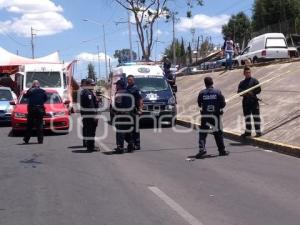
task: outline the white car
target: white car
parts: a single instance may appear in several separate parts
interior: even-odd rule
[[[282,33],[268,33],[261,35],[252,39],[248,44],[248,45],[243,51],[240,55],[235,58],[239,65],[244,65],[246,61],[250,61],[252,63],[268,61],[275,59],[285,59],[290,58],[287,43],[285,37]]]

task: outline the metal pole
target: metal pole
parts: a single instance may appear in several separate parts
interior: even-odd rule
[[[176,53],[175,38],[175,15],[173,12],[172,16],[173,28],[173,64],[176,65]]]
[[[33,28],[31,26],[31,40],[32,54],[32,58],[34,59],[35,58],[34,53],[34,43],[33,36],[34,36],[33,32]]]
[[[130,57],[131,63],[133,60],[132,45],[132,34],[131,29],[130,18],[130,14],[128,10],[128,24],[129,34],[129,38],[130,52]]]
[[[97,45],[98,60],[98,71],[99,75],[98,73],[99,79],[100,80],[101,80],[101,76],[100,73],[101,75],[100,64],[100,54],[99,45]]]
[[[105,69],[106,73],[105,76],[108,81],[108,66],[107,57],[106,44],[106,40],[105,29],[104,24],[102,25],[103,31],[103,38],[104,46],[105,60]]]
[[[138,55],[138,60],[140,60],[140,50],[139,45],[140,47],[139,42],[140,41],[136,41],[137,43],[137,49],[138,53],[137,51]]]

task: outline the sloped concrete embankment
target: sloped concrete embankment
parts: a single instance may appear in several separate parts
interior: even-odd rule
[[[267,146],[278,147],[282,149],[294,149],[291,153],[300,152],[300,62],[294,62],[290,63],[269,65],[261,67],[252,67],[252,76],[258,79],[262,85],[262,93],[258,96],[262,99],[261,106],[261,111],[263,136],[261,138],[253,139],[253,142],[265,142]],[[239,82],[244,78],[242,69],[224,72],[220,71],[203,74],[199,74],[177,78],[178,91],[177,95],[178,103],[178,120],[184,122],[195,124],[200,123],[199,109],[197,105],[197,99],[199,91],[204,88],[203,78],[210,75],[214,80],[214,86],[220,89],[226,98],[227,104],[224,113],[223,119],[224,129],[229,135],[237,137],[244,132],[244,121],[242,111],[241,102],[242,98],[236,94]]]

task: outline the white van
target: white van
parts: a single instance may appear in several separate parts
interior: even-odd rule
[[[114,116],[114,113],[112,109],[113,101],[115,97],[116,87],[114,83],[118,80],[122,79],[126,82],[128,76],[132,74],[135,78],[135,83],[140,90],[142,95],[144,104],[142,117],[147,118],[158,118],[173,125],[174,120],[176,116],[176,100],[172,89],[165,78],[163,71],[159,65],[153,65],[138,64],[134,65],[120,66],[113,69],[112,73],[111,86],[110,90],[111,90],[110,98],[111,100],[110,111],[111,121]]]
[[[261,35],[252,39],[248,44],[248,45],[243,51],[240,55],[235,58],[239,65],[244,65],[246,61],[250,60],[252,63],[268,61],[275,59],[285,59],[290,58],[289,56],[287,43],[285,37],[282,33],[267,33],[262,35]]]
[[[21,67],[19,72],[15,74],[15,80],[21,92],[30,88],[34,80],[38,80],[42,88],[47,89],[52,89],[57,91],[63,100],[68,99],[68,81],[65,69],[64,64],[59,64],[50,63],[46,64],[26,64]]]

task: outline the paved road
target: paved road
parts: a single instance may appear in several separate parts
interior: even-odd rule
[[[77,137],[75,128],[69,135],[52,135],[46,137],[44,145],[22,145],[22,137],[8,137],[11,128],[0,127],[0,225],[7,225],[197,225],[299,225],[300,217],[300,166],[299,159],[249,146],[244,146],[226,139],[227,149],[231,151],[230,157],[213,157],[190,162],[185,160],[187,156],[195,154],[197,149],[197,135],[195,131],[183,133],[187,128],[176,127],[182,133],[175,133],[171,128],[164,128],[159,134],[150,129],[143,129],[142,134],[142,150],[131,154],[117,155],[103,154],[114,147],[114,133],[107,123],[101,122],[97,132],[99,137],[107,127],[108,136],[102,143],[103,152],[87,153],[80,147],[81,142]],[[208,138],[208,151],[212,154],[218,153],[211,137]]]

